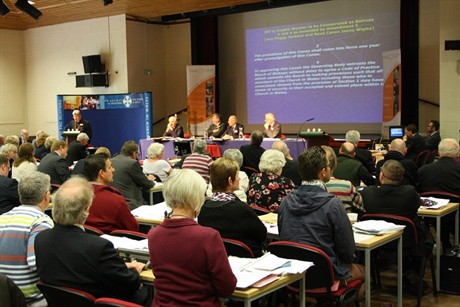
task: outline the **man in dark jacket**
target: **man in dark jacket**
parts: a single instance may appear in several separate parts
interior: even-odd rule
[[[303,180],[302,185],[297,189],[288,194],[282,202],[279,210],[278,223],[280,239],[311,245],[319,248],[329,255],[334,268],[335,277],[344,283],[359,279],[364,281],[364,266],[353,263],[355,256],[355,243],[352,228],[343,205],[340,200],[332,194],[328,193],[325,184],[331,176],[331,167],[325,150],[320,147],[314,146],[300,155],[299,160],[300,173]],[[364,284],[359,292],[361,298],[364,294]]]
[[[380,182],[379,179],[380,170],[382,166],[386,161],[390,160],[394,160],[399,161],[403,165],[405,172],[402,180],[401,181],[401,185],[409,184],[415,186],[417,182],[417,167],[414,161],[410,159],[404,158],[407,151],[406,144],[402,139],[394,139],[389,146],[389,151],[385,155],[384,159],[379,161],[377,164],[377,173],[376,177],[378,182]]]
[[[416,125],[414,124],[409,124],[405,129],[405,138],[407,149],[406,158],[415,160],[418,154],[425,150],[426,146],[424,138],[418,133],[418,129]]]

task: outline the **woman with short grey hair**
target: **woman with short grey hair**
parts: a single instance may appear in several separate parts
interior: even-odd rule
[[[162,182],[165,182],[168,178],[172,171],[172,167],[167,161],[163,159],[164,153],[164,145],[160,143],[152,143],[148,149],[148,159],[144,160],[143,165],[143,173],[148,174],[154,175],[160,178]]]
[[[288,193],[295,189],[295,186],[291,179],[281,176],[282,170],[286,162],[285,158],[282,152],[274,149],[268,149],[262,154],[259,165],[261,172],[252,174],[249,181],[248,200],[248,204],[253,207],[261,207],[269,210],[277,213],[281,202]]]

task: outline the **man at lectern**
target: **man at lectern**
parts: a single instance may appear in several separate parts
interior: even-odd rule
[[[163,135],[164,136],[184,138],[184,134],[183,127],[179,124],[177,122],[177,115],[173,115],[175,116],[170,116],[168,120],[168,124],[166,130]]]
[[[80,110],[74,110],[72,113],[73,117],[73,121],[72,119],[67,126],[68,129],[74,130],[74,129],[87,134],[89,138],[89,142],[91,141],[92,135],[92,130],[89,121],[85,120],[83,120],[81,114]]]
[[[266,113],[265,116],[265,121],[264,128],[265,128],[264,132],[264,136],[270,138],[280,138],[281,136],[281,124],[275,120],[275,115],[272,113]]]

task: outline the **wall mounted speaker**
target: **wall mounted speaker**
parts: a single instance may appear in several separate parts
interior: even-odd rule
[[[88,56],[83,56],[82,59],[84,68],[84,72],[88,74],[95,73],[100,73],[105,71],[105,66],[102,64],[100,55],[92,55]]]
[[[445,50],[460,50],[460,40],[446,40],[445,43]]]

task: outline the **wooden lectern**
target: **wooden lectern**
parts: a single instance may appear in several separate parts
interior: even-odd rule
[[[327,134],[323,131],[300,131],[299,136],[303,138],[307,141],[307,148],[310,148],[314,146],[321,146],[323,145],[330,146],[331,139],[333,142],[333,138]]]
[[[61,133],[62,136],[65,137],[65,140],[68,145],[72,142],[76,140],[77,137],[81,132],[77,130],[66,130]]]

